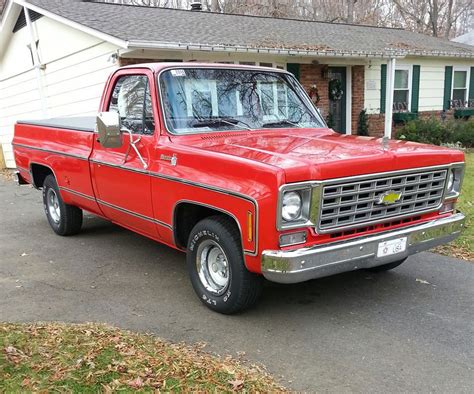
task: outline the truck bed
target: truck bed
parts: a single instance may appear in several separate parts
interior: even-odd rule
[[[35,185],[35,181],[32,177],[33,169],[36,169],[35,173],[40,174],[45,172],[37,171],[38,167],[48,168],[54,173],[64,201],[68,204],[80,206],[96,214],[101,214],[96,202],[91,180],[89,158],[93,148],[95,123],[95,117],[73,117],[69,118],[57,118],[37,120],[19,120],[15,126],[15,133],[13,143],[17,168],[24,180]],[[40,175],[37,180],[41,185],[42,180]]]

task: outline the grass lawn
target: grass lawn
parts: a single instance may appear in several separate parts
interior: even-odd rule
[[[254,392],[285,391],[259,367],[245,365],[236,359],[216,357],[202,351],[202,346],[193,347],[168,343],[149,335],[138,334],[113,328],[108,326],[93,324],[71,325],[53,323],[49,324],[18,324],[0,323],[0,392],[102,392],[109,393],[117,391],[131,392],[138,389],[142,391],[198,391],[202,392],[233,391]]]
[[[467,216],[467,223],[465,231],[457,240],[450,244],[437,248],[436,251],[446,255],[474,261],[474,150],[470,150],[466,152],[466,168],[461,196],[457,206],[457,208]]]

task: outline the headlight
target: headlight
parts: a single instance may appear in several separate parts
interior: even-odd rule
[[[284,221],[289,222],[297,219],[301,216],[302,210],[302,199],[300,193],[293,191],[288,192],[284,193],[282,201],[282,210],[281,214]]]
[[[277,208],[277,228],[279,231],[284,230],[314,226],[316,222],[316,217],[318,213],[320,191],[318,185],[308,182],[302,183],[285,185],[280,189]]]
[[[449,172],[447,186],[447,191],[448,193],[453,191],[454,184],[455,178],[454,170],[450,170]]]
[[[457,164],[452,166],[449,170],[446,182],[446,188],[445,199],[455,198],[458,197],[461,190],[462,182],[464,171],[464,165],[460,164]]]

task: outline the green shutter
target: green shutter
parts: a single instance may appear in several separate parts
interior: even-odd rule
[[[445,110],[449,110],[450,108],[451,93],[452,87],[452,81],[453,67],[451,66],[446,66],[445,69],[444,93],[443,105],[443,109]]]
[[[470,70],[470,74],[469,91],[469,100],[474,100],[474,67],[471,67]]]
[[[387,72],[387,65],[382,63],[381,68],[381,84],[380,105],[380,113],[385,113],[386,92]]]
[[[419,98],[420,76],[420,66],[418,65],[413,65],[412,80],[412,85],[411,106],[411,111],[412,113],[416,113],[418,112],[419,102]]]
[[[300,64],[294,63],[288,63],[287,66],[287,71],[291,72],[296,78],[299,82],[300,80]]]

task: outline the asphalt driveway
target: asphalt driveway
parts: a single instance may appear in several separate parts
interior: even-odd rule
[[[49,227],[43,213],[40,193],[27,186],[19,187],[0,178],[0,320],[20,322],[38,321],[105,322],[124,328],[150,332],[172,341],[207,342],[209,350],[222,354],[245,352],[246,359],[262,363],[292,389],[331,392],[472,392],[474,383],[474,264],[429,253],[420,254],[392,272],[378,275],[356,272],[289,286],[267,283],[262,301],[257,308],[239,316],[222,316],[207,310],[197,299],[188,280],[183,254],[92,216],[86,216],[83,232],[77,236],[64,238],[56,236]]]

